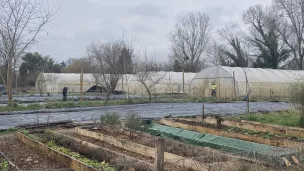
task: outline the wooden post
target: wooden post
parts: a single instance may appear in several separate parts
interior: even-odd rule
[[[204,103],[202,106],[202,121],[204,124],[205,120],[204,109]]]
[[[83,66],[81,66],[81,70],[80,81],[80,94],[81,98],[80,96],[80,102],[84,101],[83,100]]]
[[[155,147],[156,151],[155,156],[154,167],[155,171],[163,171],[164,169],[164,139],[162,138],[158,138],[155,143]]]
[[[233,70],[233,84],[234,94],[234,98],[236,98],[236,87],[235,76],[235,72]]]

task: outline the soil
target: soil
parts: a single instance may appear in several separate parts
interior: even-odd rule
[[[57,169],[62,169],[66,168],[66,167],[49,158],[41,153],[30,147],[24,144],[20,141],[13,135],[6,135],[4,136],[0,136],[0,151],[6,155],[6,157],[22,170],[36,170]],[[70,169],[65,169],[68,170]]]
[[[99,146],[119,153],[124,154],[128,156],[133,157],[152,164],[154,163],[154,158],[145,156],[143,155],[132,152],[129,151],[115,146],[89,137],[83,136],[73,132],[73,130],[67,130],[63,129],[65,130],[57,130],[59,133],[73,137]],[[169,163],[165,163],[165,170],[172,171],[170,170],[174,170],[179,171],[177,170],[183,171],[187,170],[184,168],[180,168],[174,165]]]
[[[245,135],[249,135],[264,138],[268,139],[285,140],[293,141],[298,142],[304,142],[304,139],[299,139],[298,137],[294,137],[282,135],[277,134],[267,133],[259,131],[255,131],[251,130],[243,129],[235,127],[231,127],[224,125],[222,125],[219,127],[216,125],[205,123],[204,124],[196,121],[180,120],[176,119],[175,122],[178,122],[186,124],[198,126],[214,129],[221,131],[225,131],[242,134]]]

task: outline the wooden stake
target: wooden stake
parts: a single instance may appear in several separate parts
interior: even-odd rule
[[[80,100],[82,103],[83,99],[83,67],[81,64],[81,69],[80,82],[80,96],[81,94]]]
[[[202,106],[202,121],[204,124],[205,120],[204,109],[204,103]]]
[[[155,147],[156,151],[155,156],[154,167],[155,171],[163,171],[164,169],[164,139],[162,138],[158,138],[155,143]]]

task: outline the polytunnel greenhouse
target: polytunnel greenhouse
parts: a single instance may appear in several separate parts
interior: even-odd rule
[[[38,75],[35,86],[35,89],[44,93],[57,93],[62,92],[63,87],[68,87],[68,91],[71,92],[80,92],[80,74],[75,74],[71,73],[67,74],[68,73],[42,73]],[[86,91],[95,85],[95,80],[92,74],[83,74],[83,90]]]
[[[36,90],[45,93],[60,93],[64,87],[68,87],[68,91],[78,93],[80,92],[80,74],[76,73],[40,73],[36,81]],[[182,72],[156,72],[151,74],[145,79],[145,83],[150,89],[152,94],[178,93],[183,93],[183,76]],[[136,79],[135,75],[129,74],[124,74],[117,83],[115,90],[128,92],[131,94],[137,94],[142,95],[147,94],[145,87]],[[96,82],[94,78],[93,74],[83,74],[83,90],[84,92],[90,89],[96,85]],[[196,74],[197,73],[184,73],[184,85],[185,93],[189,93],[189,86],[191,81]],[[98,85],[97,86],[101,87],[104,85]]]
[[[150,77],[146,79],[145,84],[146,82],[147,86],[151,86],[151,90],[153,94],[160,94],[179,93],[183,93],[183,73],[181,72],[158,72],[151,74],[151,76]],[[129,90],[130,94],[147,94],[145,87],[138,81],[137,80],[135,76],[131,76],[128,83],[129,85]],[[189,86],[191,81],[197,73],[184,73],[184,87],[185,93],[189,93]],[[159,79],[159,80],[154,86],[153,84]],[[121,83],[121,80],[120,80],[118,85],[122,84]]]
[[[211,97],[211,86],[214,81],[217,85],[216,89],[217,97],[224,98],[229,98],[242,97],[246,96],[246,92],[250,92],[250,96],[259,98],[278,97],[287,97],[290,95],[289,90],[290,86],[295,83],[304,78],[304,71],[288,70],[263,69],[259,68],[252,68],[230,67],[221,66],[217,67],[210,67],[203,70],[198,73],[192,80],[190,84],[190,95],[194,96],[205,97]],[[248,84],[246,84],[246,77],[247,75]]]

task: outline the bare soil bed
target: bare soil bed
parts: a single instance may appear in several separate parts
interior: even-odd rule
[[[149,157],[139,154],[123,149],[107,143],[96,139],[80,135],[74,132],[74,129],[61,129],[55,131],[59,133],[65,135],[82,140],[104,148],[108,149],[112,151],[118,152],[122,154],[124,154],[128,156],[133,157],[152,164],[154,163],[154,159],[151,157]],[[170,170],[183,171],[191,171],[191,169],[180,168],[170,163],[165,162],[165,170],[172,171]]]
[[[35,149],[28,146],[19,141],[14,135],[3,135],[5,136],[0,136],[0,151],[6,155],[13,163],[21,169],[24,170],[38,170],[57,169],[62,169],[67,168],[37,151]]]
[[[252,161],[250,161],[234,158],[229,158],[227,153],[220,153],[215,150],[207,148],[202,148],[173,141],[169,140],[170,139],[165,139],[165,151],[174,154],[193,159],[199,161],[203,163],[210,163],[230,161],[234,164],[226,167],[231,169],[229,170],[233,170],[260,171],[299,171],[303,169],[303,165],[294,165],[288,168],[280,167],[282,166],[276,167],[269,167],[265,166],[260,163],[256,163]],[[148,135],[144,133],[140,134],[134,134],[132,139],[130,139],[128,131],[121,131],[116,133],[114,137],[130,141],[151,147],[155,147],[155,137]],[[67,134],[72,136],[79,137],[84,140],[91,142],[95,142],[104,143],[98,140],[84,136],[78,135],[77,133],[73,133],[73,130],[69,130],[69,132],[64,131]],[[107,130],[102,128],[98,128],[86,128],[90,131],[101,133],[106,135],[113,136],[113,134]]]
[[[199,161],[203,163],[208,163],[225,162],[229,160],[229,159],[228,155],[218,152],[218,151],[207,148],[202,148],[185,144],[179,142],[173,141],[169,139],[165,139],[165,143],[164,150],[167,152],[188,158],[191,158],[195,160]],[[131,140],[128,131],[117,132],[115,135],[102,127],[97,127],[99,128],[86,128],[90,131],[93,131],[99,133],[105,134],[106,135],[113,136],[117,138],[129,141],[147,146],[154,148],[155,147],[155,143],[156,137],[144,133],[138,134],[133,134]]]
[[[266,133],[264,132],[251,130],[238,128],[237,127],[233,127],[222,125],[219,127],[216,125],[207,123],[203,123],[195,121],[183,120],[176,119],[175,122],[178,122],[191,125],[199,126],[203,127],[210,128],[222,131],[226,131],[230,132],[237,133],[245,135],[249,135],[259,137],[268,139],[283,140],[287,140],[297,142],[304,142],[304,139],[302,138],[292,136],[288,136],[279,134],[275,134],[271,133],[272,132]]]

